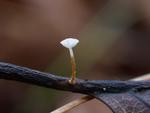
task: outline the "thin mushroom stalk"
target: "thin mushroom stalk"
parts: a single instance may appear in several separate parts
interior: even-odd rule
[[[71,79],[69,81],[70,84],[75,84],[76,82],[76,64],[74,55],[73,48],[74,47],[79,43],[79,40],[72,38],[68,38],[60,42],[63,46],[69,49],[70,57],[71,58],[72,72]]]
[[[69,49],[69,50],[71,57],[71,61],[72,71],[72,75],[70,80],[69,81],[70,84],[75,84],[76,80],[76,63],[73,51],[73,49]]]

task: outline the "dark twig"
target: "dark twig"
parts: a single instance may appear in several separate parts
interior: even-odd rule
[[[0,65],[0,79],[2,79],[13,80],[32,84],[46,87],[61,90],[70,91],[79,93],[88,94],[90,95],[93,92],[101,91],[102,92],[115,92],[120,93],[118,92],[123,92],[131,90],[140,89],[150,88],[150,81],[114,81],[110,80],[106,81],[98,80],[85,80],[77,79],[77,80],[76,84],[72,85],[68,83],[69,78],[65,77],[56,76],[51,74],[38,71],[23,67],[11,64],[1,62]],[[105,90],[106,89],[108,90]]]

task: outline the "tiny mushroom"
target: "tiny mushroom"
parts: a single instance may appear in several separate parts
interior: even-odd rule
[[[106,91],[106,88],[103,88],[103,91]]]
[[[73,51],[73,47],[75,47],[79,42],[79,40],[77,39],[72,38],[68,38],[63,40],[60,42],[64,47],[65,47],[69,49],[70,57],[71,57],[72,71],[72,76],[70,80],[69,81],[70,84],[75,84],[76,82],[76,66],[75,59]]]

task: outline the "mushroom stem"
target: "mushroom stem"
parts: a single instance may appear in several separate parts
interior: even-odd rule
[[[75,84],[76,82],[76,64],[74,55],[73,50],[72,48],[70,49],[69,50],[71,58],[71,62],[72,70],[72,75],[70,80],[69,81],[70,84]]]
[[[74,59],[74,55],[73,50],[72,48],[69,48],[69,52],[72,59],[73,56]]]

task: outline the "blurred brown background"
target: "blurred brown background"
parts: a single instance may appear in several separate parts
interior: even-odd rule
[[[66,76],[70,74],[70,65],[68,51],[61,46],[59,42],[66,37],[75,37],[81,41],[76,49],[75,47],[75,54],[78,67],[78,77],[85,79],[114,79],[125,80],[143,74],[149,73],[150,67],[150,50],[149,52],[150,44],[150,1],[146,0],[117,0],[115,1],[107,0],[43,0],[0,0],[0,61],[7,62],[40,70],[45,71],[62,76]],[[0,80],[0,113],[47,113],[59,107],[72,100],[81,96],[81,95],[38,87],[12,81]],[[106,113],[112,113],[106,106],[95,99],[72,110],[68,113],[97,113],[101,112]]]

